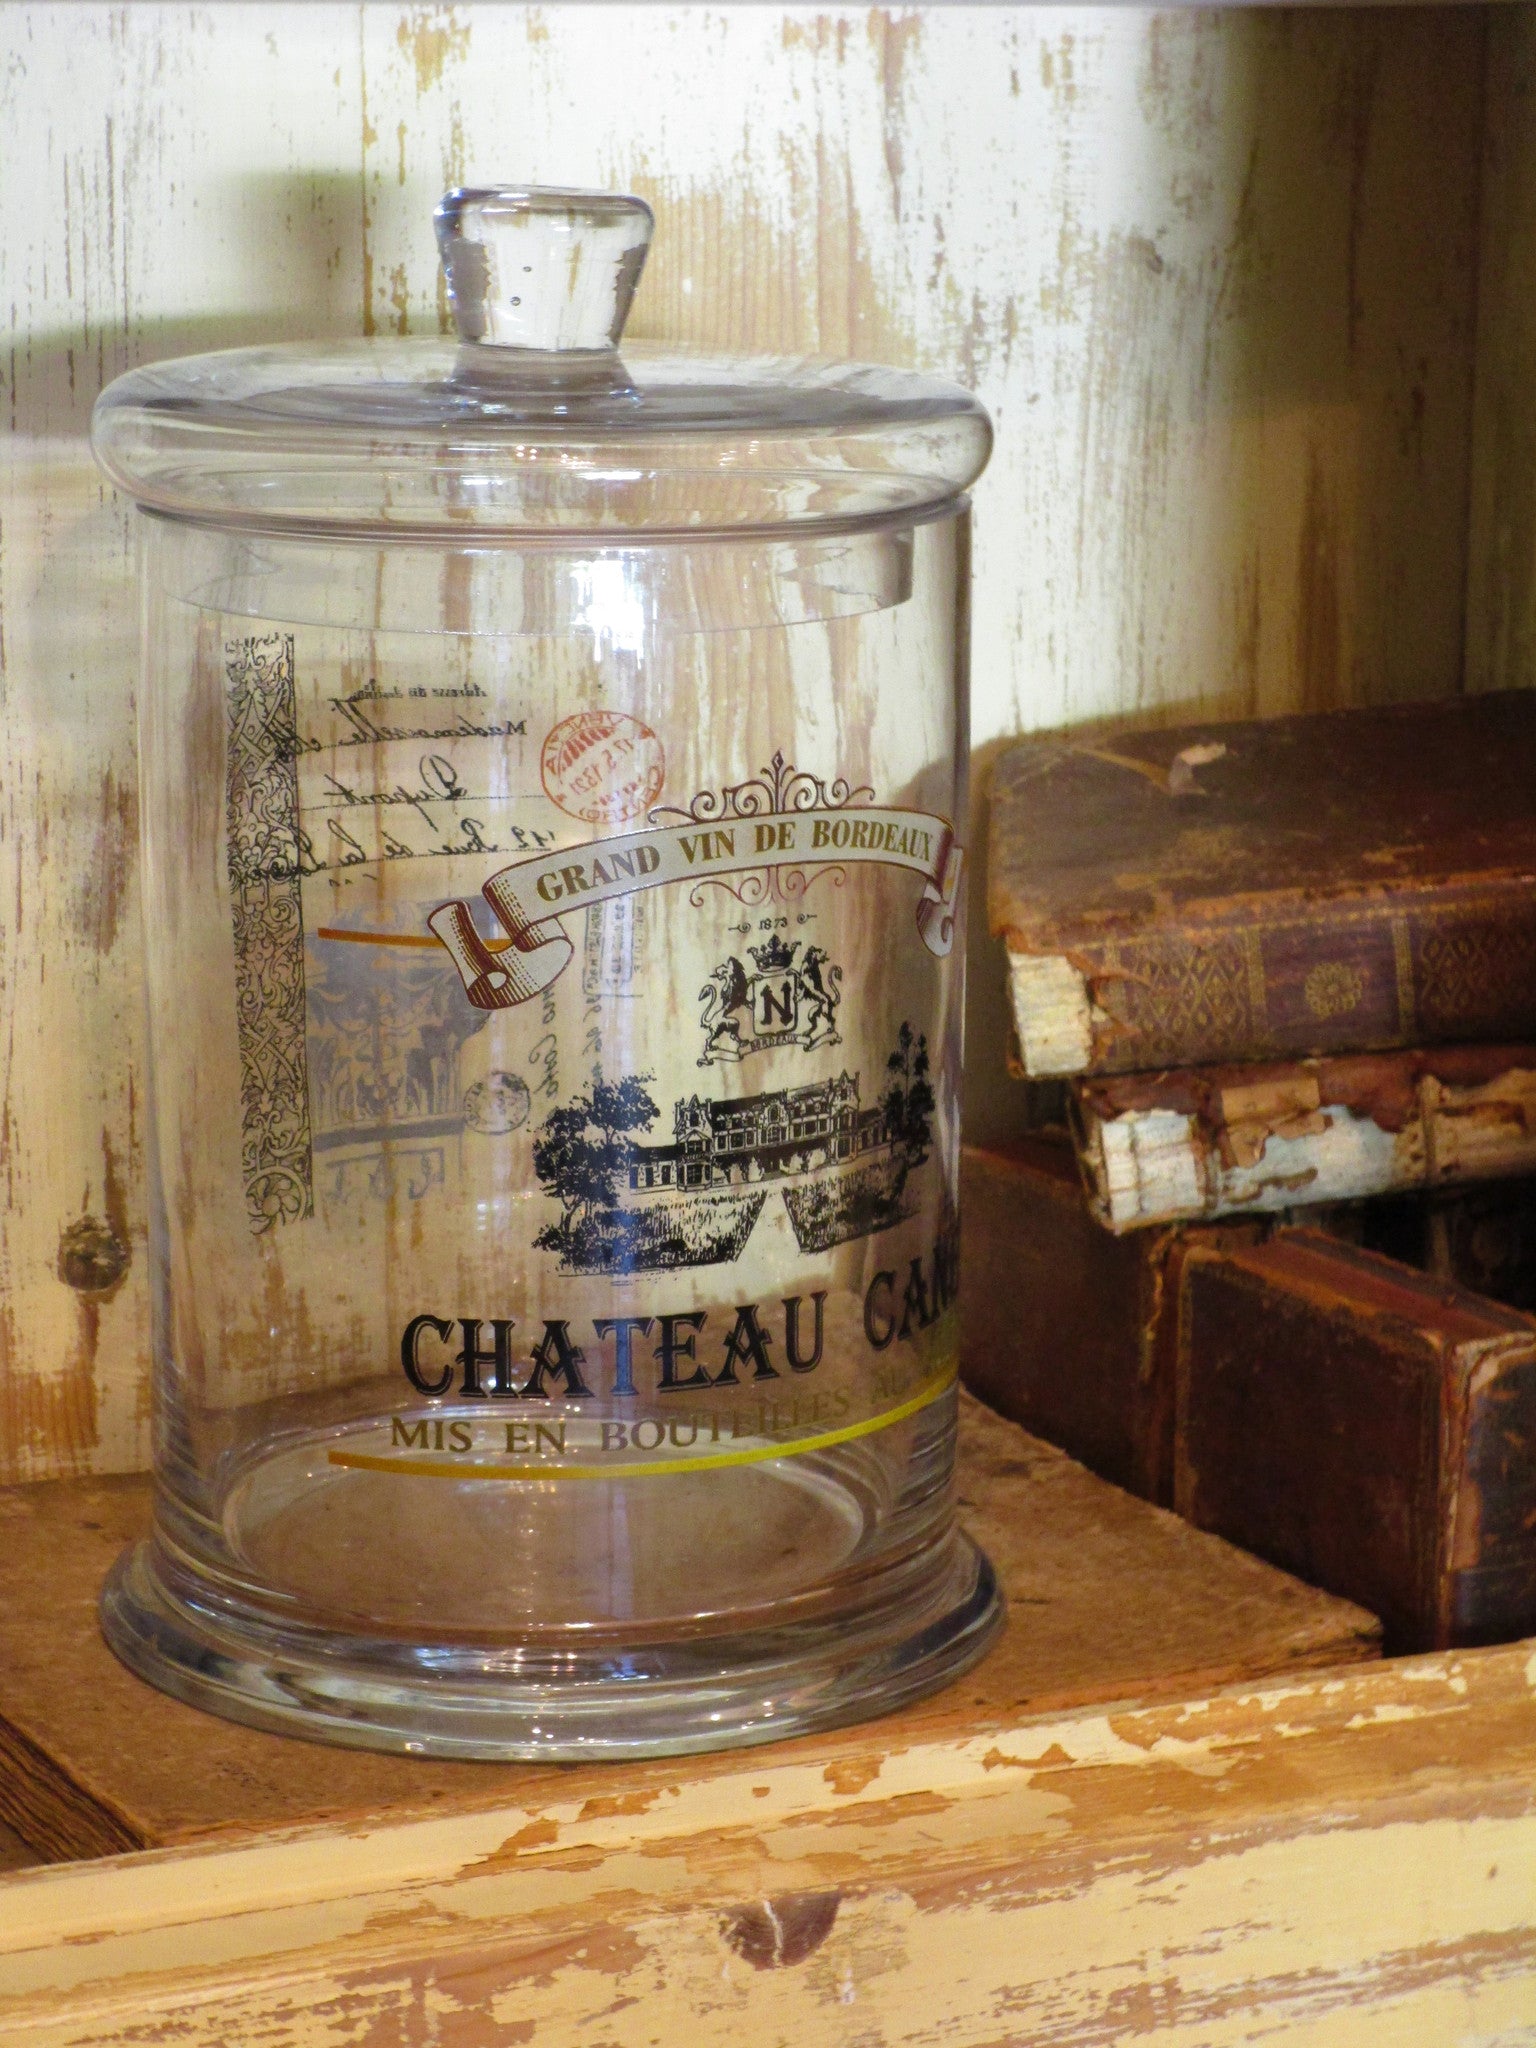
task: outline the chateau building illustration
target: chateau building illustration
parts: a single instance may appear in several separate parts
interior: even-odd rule
[[[675,1104],[673,1143],[633,1147],[627,1183],[634,1192],[664,1189],[705,1189],[749,1184],[801,1174],[854,1159],[889,1144],[888,1118],[882,1107],[861,1108],[859,1078],[844,1072],[833,1080],[727,1101],[708,1101],[696,1094]]]
[[[903,1022],[886,1066],[879,1105],[864,1107],[857,1073],[736,1099],[710,1100],[697,1093],[674,1100],[671,1143],[640,1142],[661,1114],[644,1074],[606,1077],[596,1068],[586,1089],[548,1114],[533,1147],[534,1172],[561,1212],[534,1239],[539,1247],[557,1254],[565,1271],[628,1272],[723,1264],[739,1258],[769,1202],[781,1201],[801,1251],[821,1251],[889,1227],[917,1210],[914,1176],[930,1155],[935,1102],[925,1038]]]

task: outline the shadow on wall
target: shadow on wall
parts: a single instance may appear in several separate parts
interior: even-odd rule
[[[68,327],[45,326],[29,331],[11,359],[8,397],[11,433],[48,439],[85,436],[94,399],[108,382],[129,369],[174,356],[271,342],[357,336],[369,330],[369,285],[361,174],[311,171],[286,173],[253,171],[212,183],[203,198],[202,217],[217,225],[190,255],[182,291],[188,310],[142,317],[134,310],[132,288],[116,274],[126,260],[120,251],[107,258],[99,299],[88,281],[73,295],[79,318]]]
[[[1011,1033],[1003,952],[986,927],[989,776],[1009,742],[997,730],[1196,722],[1455,693],[1467,678],[1468,566],[1489,550],[1467,527],[1477,468],[1492,451],[1474,440],[1474,366],[1482,380],[1488,348],[1479,338],[1479,245],[1490,233],[1484,164],[1502,117],[1484,92],[1513,33],[1498,9],[1211,11],[1137,17],[1136,93],[1122,100],[1080,17],[1044,35],[1050,62],[1079,95],[1102,94],[1092,150],[1057,192],[1063,256],[1017,345],[1034,356],[1024,405],[1011,382],[998,409],[999,466],[1024,472],[1023,519],[997,521],[1001,474],[978,486],[975,633],[978,713],[971,832],[965,1116],[968,1137],[985,1142],[1025,1128],[1027,1087],[1006,1075]],[[1004,636],[1014,649],[1011,703],[997,702],[997,646]],[[1529,126],[1530,88],[1499,96]]]

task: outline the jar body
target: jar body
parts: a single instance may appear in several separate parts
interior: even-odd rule
[[[997,1612],[989,1572],[952,1526],[962,972],[959,836],[965,811],[966,511],[917,525],[804,539],[512,548],[265,538],[146,518],[146,672],[140,709],[155,1276],[157,1533],[110,1587],[103,1613],[115,1646],[156,1681],[249,1718],[356,1742],[479,1755],[605,1755],[759,1739],[898,1703],[978,1655]]]

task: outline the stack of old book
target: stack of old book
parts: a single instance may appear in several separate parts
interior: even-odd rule
[[[1536,692],[1445,703],[1170,730],[1027,739],[1004,757],[994,782],[989,913],[1007,952],[1019,1056],[1036,1100],[1059,1105],[1061,1127],[967,1159],[966,1378],[993,1404],[1120,1484],[1380,1615],[1399,1649],[1482,1642],[1536,1632],[1536,1046]]]

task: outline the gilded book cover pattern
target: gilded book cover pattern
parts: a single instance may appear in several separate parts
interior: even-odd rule
[[[1417,920],[1420,1009],[1424,1027],[1431,1035],[1505,1035],[1508,1019],[1536,1008],[1536,932],[1531,919],[1536,910],[1534,901],[1524,917],[1499,916],[1492,906],[1458,910],[1451,915]]]
[[[1104,1074],[1294,1054],[1313,1054],[1463,1040],[1526,1037],[1536,1030],[1536,893],[1523,886],[1426,904],[1402,901],[1350,913],[1335,908],[1303,918],[1251,923],[1244,931],[1170,934],[1108,946],[1088,971],[1101,1023],[1087,1071]]]
[[[1135,1065],[1155,1065],[1176,1059],[1191,1039],[1222,1045],[1253,1036],[1265,1028],[1262,978],[1257,986],[1249,951],[1239,940],[1225,936],[1204,941],[1164,941],[1158,948],[1128,947],[1107,950],[1105,981],[1100,999],[1106,1010],[1134,1032]],[[1123,1047],[1129,1059],[1129,1039]]]
[[[312,1151],[306,1068],[306,1009],[293,636],[276,634],[225,643],[228,736],[226,778],[227,834],[236,971],[237,1023],[242,1074],[242,1165],[249,1218],[254,1231],[310,1216],[313,1210]]]

